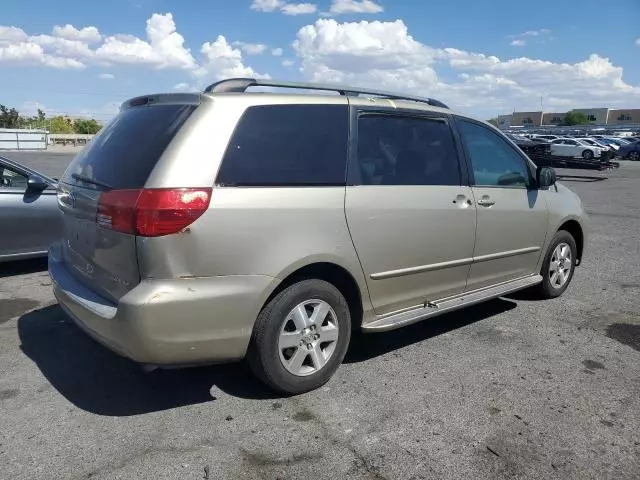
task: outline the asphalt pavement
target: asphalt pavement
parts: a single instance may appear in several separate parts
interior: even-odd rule
[[[293,398],[276,397],[258,383],[243,364],[147,373],[95,343],[73,325],[55,304],[44,261],[0,265],[0,479],[256,479],[260,478],[369,479],[463,479],[473,478],[580,479],[638,479],[640,467],[640,163],[624,162],[619,170],[609,172],[559,171],[579,177],[563,181],[580,195],[591,216],[591,230],[583,263],[564,297],[551,301],[535,302],[522,293],[437,318],[390,333],[354,336],[345,364],[324,388]],[[22,154],[12,157],[53,176],[61,175],[71,156]]]

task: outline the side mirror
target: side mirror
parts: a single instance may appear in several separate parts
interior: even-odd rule
[[[543,167],[539,167],[536,172],[538,188],[542,189],[546,189],[556,184],[557,178],[555,170],[551,167]]]
[[[27,190],[33,192],[41,192],[45,190],[49,185],[43,178],[38,175],[31,175],[28,179]]]

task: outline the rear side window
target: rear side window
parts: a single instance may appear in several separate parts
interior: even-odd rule
[[[217,183],[226,186],[324,186],[345,185],[348,136],[348,107],[341,105],[263,105],[251,107],[244,113],[230,141],[218,175]]]
[[[70,176],[75,173],[117,189],[142,188],[159,158],[180,128],[195,109],[196,105],[155,105],[129,108],[119,113],[89,144],[74,160],[66,171],[64,181],[70,183],[78,182]],[[93,186],[88,182],[87,187]]]

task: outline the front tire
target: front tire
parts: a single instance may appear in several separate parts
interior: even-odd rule
[[[633,151],[628,154],[628,156],[629,160],[636,161],[640,160],[640,152],[636,151]]]
[[[545,257],[541,272],[543,278],[542,282],[538,286],[538,290],[539,296],[543,299],[550,299],[558,297],[563,294],[572,280],[575,269],[577,254],[577,246],[574,238],[568,231],[560,230],[554,236]]]
[[[591,160],[594,158],[594,154],[593,151],[589,150],[584,150],[582,153],[582,155],[583,159],[587,160]]]
[[[335,286],[323,280],[312,279],[298,282],[286,288],[269,301],[257,318],[247,356],[251,369],[260,380],[272,389],[285,394],[299,394],[318,388],[327,382],[342,363],[350,341],[351,325],[350,309],[343,295]]]

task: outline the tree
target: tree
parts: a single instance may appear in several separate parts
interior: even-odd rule
[[[102,127],[95,119],[77,119],[74,124],[74,129],[75,133],[84,134],[97,134]]]
[[[51,118],[50,123],[50,128],[49,126],[50,133],[59,134],[68,134],[73,133],[73,128],[65,118],[61,116],[58,116]]]
[[[589,124],[589,120],[586,114],[579,112],[569,111],[571,112],[566,113],[564,118],[563,125],[568,126]]]
[[[4,105],[0,105],[0,128],[20,128],[20,117],[18,111],[14,108],[10,109]]]

